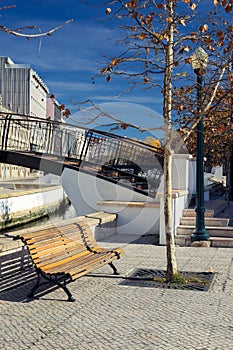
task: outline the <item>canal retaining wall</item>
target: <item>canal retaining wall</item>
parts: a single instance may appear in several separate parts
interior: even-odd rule
[[[18,183],[14,185],[14,189],[0,188],[0,230],[10,229],[41,218],[56,212],[61,206],[65,205],[68,201],[67,197],[64,192],[62,187],[59,185],[42,185],[35,184]]]

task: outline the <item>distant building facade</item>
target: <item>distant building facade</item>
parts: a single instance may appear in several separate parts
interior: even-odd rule
[[[8,164],[2,163],[0,163],[0,181],[2,181],[12,179],[23,178],[27,177],[32,176],[32,173],[31,169],[25,167]],[[4,117],[6,113],[12,113],[12,111],[11,111],[2,105],[2,99],[0,95],[0,116],[2,111],[4,114],[3,113]]]
[[[28,65],[16,64],[8,57],[0,57],[0,93],[2,101],[2,105],[6,108],[16,113],[33,116],[35,117],[46,118],[47,96],[49,90],[43,81],[33,69]]]
[[[65,120],[63,116],[63,113],[61,109],[59,104],[55,98],[48,97],[47,100],[47,107],[46,116],[48,120],[56,121],[61,122],[65,122]]]
[[[16,64],[8,57],[4,57],[0,56],[0,115],[6,116],[6,113],[32,116],[49,120],[61,122],[66,122],[64,117],[63,110],[55,98],[47,97],[49,90],[43,81],[33,69],[28,65],[20,64]],[[38,173],[28,168],[12,165],[0,163],[0,180],[6,180],[14,178],[22,178],[38,174]],[[59,137],[57,141],[59,144]]]

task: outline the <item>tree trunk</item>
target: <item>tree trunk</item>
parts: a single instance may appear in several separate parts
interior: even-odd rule
[[[166,238],[167,254],[167,270],[166,279],[168,282],[172,280],[174,276],[178,274],[175,251],[174,232],[173,223],[172,200],[172,178],[171,173],[172,163],[171,140],[172,135],[171,130],[171,121],[172,99],[172,82],[173,60],[173,36],[174,28],[173,21],[174,15],[173,10],[174,4],[174,0],[168,0],[168,42],[166,46],[165,52],[166,60],[166,66],[164,80],[164,108],[163,112],[164,114],[165,136],[165,148],[164,171],[164,207],[165,229]]]

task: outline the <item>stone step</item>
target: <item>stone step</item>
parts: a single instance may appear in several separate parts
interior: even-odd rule
[[[233,248],[233,238],[223,237],[210,237],[211,243],[211,247],[219,247],[223,248],[221,247],[228,248]]]
[[[206,229],[211,237],[224,237],[233,238],[233,227],[229,226],[225,227],[209,226],[206,226]],[[194,229],[194,226],[179,225],[177,228],[177,232],[176,233],[178,237],[180,235],[185,236],[190,236],[192,233]]]
[[[205,225],[208,226],[220,227],[224,227],[228,226],[229,222],[229,219],[225,218],[218,218],[206,217],[205,220]],[[194,217],[182,217],[180,220],[180,225],[195,226],[196,218]]]
[[[210,240],[210,245],[211,247],[222,248],[233,248],[233,236],[232,238],[226,237],[211,237],[210,235],[209,242]],[[183,247],[190,246],[190,235],[180,235],[175,237],[175,244],[180,246]]]
[[[195,209],[184,209],[183,212],[183,217],[195,217],[196,215]],[[206,210],[205,213],[205,217],[213,217],[214,215],[214,210]]]
[[[178,234],[180,235],[175,236],[175,244],[181,247],[185,247],[190,245],[191,241],[190,243],[190,235],[184,235]]]

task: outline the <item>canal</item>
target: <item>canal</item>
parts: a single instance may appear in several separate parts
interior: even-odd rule
[[[78,215],[73,206],[71,204],[69,205],[64,206],[58,210],[53,214],[49,214],[49,215],[35,221],[29,222],[29,223],[5,230],[2,232],[16,231],[21,229],[33,227],[40,226],[47,224],[54,224],[57,222],[64,220],[70,219],[78,216]]]

